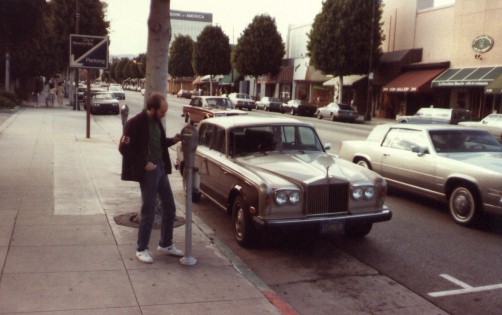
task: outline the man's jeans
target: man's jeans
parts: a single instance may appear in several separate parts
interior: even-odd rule
[[[173,230],[173,226],[176,210],[173,195],[168,178],[164,171],[163,162],[157,163],[156,169],[152,171],[146,171],[144,179],[140,184],[143,204],[141,210],[141,217],[138,232],[137,251],[143,251],[148,248],[149,243],[155,217],[155,212],[157,200],[157,193],[160,199],[162,207],[161,232],[159,246],[164,247],[172,246]]]

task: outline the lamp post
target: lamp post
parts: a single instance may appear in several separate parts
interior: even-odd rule
[[[373,54],[373,45],[375,17],[375,1],[377,0],[371,0],[372,2],[372,16],[371,23],[370,42],[369,59],[368,80],[367,97],[366,106],[366,110],[364,120],[367,121],[371,121],[372,113],[371,91],[370,79],[372,79],[372,75],[371,70],[372,72]]]

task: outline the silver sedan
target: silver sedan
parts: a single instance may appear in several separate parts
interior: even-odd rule
[[[479,128],[484,129],[491,133],[493,135],[500,141],[502,141],[502,114],[490,114],[482,120],[478,122],[460,122],[459,125],[460,125]]]
[[[447,201],[452,218],[461,225],[474,225],[484,213],[502,215],[502,145],[487,131],[466,127],[446,125],[429,125],[397,124],[376,126],[365,141],[343,141],[339,153],[340,157],[370,169],[382,175],[390,185],[425,196]]]

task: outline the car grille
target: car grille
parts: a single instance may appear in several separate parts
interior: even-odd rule
[[[313,215],[331,213],[346,212],[348,209],[349,183],[345,182],[340,183],[335,183],[316,185],[309,185],[307,188],[305,214],[308,215]]]

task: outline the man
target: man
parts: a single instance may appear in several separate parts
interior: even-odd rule
[[[172,138],[166,138],[166,134],[160,119],[165,116],[168,109],[168,104],[164,96],[159,93],[149,96],[146,102],[146,109],[128,121],[119,145],[119,151],[123,155],[122,168],[122,180],[137,181],[140,185],[142,199],[141,216],[138,231],[136,258],[142,263],[154,263],[148,247],[155,216],[155,211],[157,200],[157,193],[160,198],[162,206],[161,235],[157,249],[158,253],[182,257],[184,253],[173,244],[173,226],[175,215],[175,206],[174,199],[167,175],[171,173],[172,169],[168,151],[168,147],[180,141],[181,135],[177,134]]]

